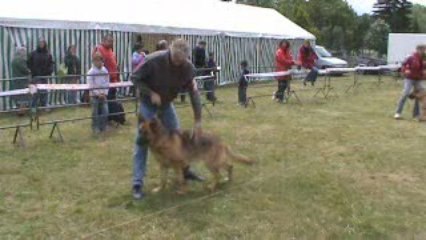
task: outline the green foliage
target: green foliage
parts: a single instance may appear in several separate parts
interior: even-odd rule
[[[416,33],[426,33],[426,7],[418,4],[417,4],[415,5],[414,5],[412,13],[413,25],[413,32]]]
[[[354,28],[355,33],[352,39],[352,43],[354,44],[354,49],[357,50],[365,49],[365,37],[370,29],[371,25],[373,24],[373,20],[369,14],[365,14],[363,15],[358,17],[357,20],[357,25],[355,29]]]
[[[265,7],[273,7],[279,11],[282,14],[290,19],[316,36],[319,43],[333,49],[352,51],[359,51],[362,47],[362,42],[359,38],[355,41],[348,41],[351,39],[355,39],[365,31],[365,28],[358,27],[359,25],[357,16],[353,9],[345,1],[339,0],[330,0],[326,1],[316,0],[312,0],[308,1],[304,0],[289,0],[263,1],[248,0],[239,2]],[[332,35],[336,33],[336,37]]]
[[[391,27],[391,31],[397,33],[411,32],[411,27],[412,27],[410,18],[413,5],[410,1],[404,0],[378,0],[374,7],[374,12],[373,16],[377,19],[382,19]]]
[[[384,20],[378,19],[372,25],[365,38],[365,41],[366,45],[369,49],[373,49],[377,51],[378,51],[379,55],[384,55],[387,51],[388,36],[391,31],[390,27]]]

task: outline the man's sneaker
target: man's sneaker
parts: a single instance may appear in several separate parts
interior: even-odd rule
[[[276,97],[276,93],[275,90],[272,94],[272,100],[276,100],[277,98]]]
[[[140,185],[134,185],[133,188],[133,197],[135,200],[139,200],[143,199],[144,195],[144,193],[143,193]]]
[[[201,182],[205,180],[204,178],[195,174],[195,173],[188,169],[185,169],[184,174],[184,179],[187,180],[193,181],[197,181]]]
[[[394,119],[399,120],[403,119],[402,118],[401,114],[397,113],[394,115]]]

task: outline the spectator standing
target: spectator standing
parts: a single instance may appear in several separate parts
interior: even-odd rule
[[[204,89],[206,92],[206,96],[207,100],[213,102],[214,104],[217,100],[216,96],[215,95],[215,89],[216,71],[217,65],[214,59],[214,54],[213,52],[209,52],[209,58],[207,64],[207,68],[211,69],[208,71],[215,77],[212,79],[207,79],[204,83]]]
[[[116,56],[113,50],[114,40],[113,35],[109,34],[108,34],[103,37],[102,42],[102,43],[98,45],[95,49],[94,53],[98,52],[99,53],[100,53],[103,59],[104,63],[104,67],[108,70],[109,74],[109,82],[111,83],[115,83],[120,82],[120,78],[118,65]],[[117,89],[113,88],[111,88],[108,93],[108,100],[112,100],[116,99],[116,97]]]
[[[200,40],[197,45],[193,50],[193,56],[192,60],[194,65],[196,69],[196,76],[203,76],[209,73],[210,72],[199,70],[207,67],[206,47],[206,43],[204,40]],[[181,95],[181,102],[185,102],[185,95]],[[206,83],[204,80],[203,88],[205,89],[206,87]]]
[[[79,84],[80,82],[81,68],[81,64],[80,60],[77,56],[77,49],[75,45],[72,45],[68,47],[66,56],[64,61],[67,69],[67,74],[69,75],[66,79],[68,84]],[[70,104],[77,104],[79,101],[77,95],[77,91],[68,91],[67,94],[67,103]]]
[[[116,83],[120,82],[120,77],[119,68],[116,56],[113,50],[114,40],[113,36],[110,34],[108,34],[103,37],[102,43],[95,48],[95,53],[99,53],[103,58],[104,66],[109,72],[109,83]],[[109,88],[107,99],[108,101],[108,105],[109,115],[108,119],[109,121],[124,125],[125,121],[125,111],[123,106],[120,102],[116,101],[117,97],[117,88]]]
[[[282,40],[279,44],[279,48],[277,49],[275,57],[276,67],[276,72],[281,72],[290,70],[291,68],[295,63],[293,59],[292,52],[291,54],[290,42],[286,40]],[[278,82],[278,89],[275,93],[274,97],[277,101],[281,103],[284,102],[285,96],[285,92],[289,87],[290,89],[290,82],[293,76],[289,75],[285,75],[287,76],[281,76],[276,78]]]
[[[134,71],[144,63],[146,55],[143,48],[143,44],[141,42],[137,42],[134,46],[133,50],[132,59],[132,72]],[[136,96],[136,94],[134,86],[133,85],[130,89],[130,92]]]
[[[145,59],[145,55],[142,43],[136,43],[133,50],[132,59],[132,71],[134,71],[138,65],[143,64]]]
[[[248,62],[245,60],[241,62],[240,66],[242,70],[242,73],[239,80],[238,89],[238,100],[240,105],[242,106],[246,106],[247,104],[247,94],[248,82],[246,77],[244,76],[247,74],[249,74],[248,66]]]
[[[14,90],[27,88],[29,84],[28,78],[30,74],[30,71],[27,65],[27,52],[25,47],[17,47],[15,55],[12,61],[12,80],[10,83],[10,90]],[[28,96],[22,95],[20,96],[14,96],[12,99],[19,110],[18,115],[21,116],[24,114],[25,108],[29,107],[29,101]]]
[[[49,78],[52,74],[54,65],[53,59],[48,49],[47,42],[42,38],[40,38],[37,49],[32,52],[28,60],[28,66],[30,70],[32,75],[32,79],[33,83],[38,84],[47,84]],[[32,102],[32,107],[38,107],[36,106],[46,107],[48,104],[48,94],[46,90],[42,90],[34,94]]]

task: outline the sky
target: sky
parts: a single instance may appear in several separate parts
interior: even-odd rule
[[[371,13],[372,8],[374,3],[378,1],[376,0],[346,0],[355,10],[359,15],[366,13]],[[421,4],[426,6],[426,0],[410,0],[414,3],[416,3]]]

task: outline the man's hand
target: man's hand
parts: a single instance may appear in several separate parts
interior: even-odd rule
[[[407,76],[411,74],[411,71],[407,69],[407,70],[404,71],[404,74]]]
[[[159,106],[161,105],[161,99],[160,95],[154,92],[151,92],[151,100],[152,104]]]

